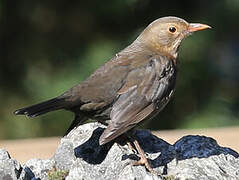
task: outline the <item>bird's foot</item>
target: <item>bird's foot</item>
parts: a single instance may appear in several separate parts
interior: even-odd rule
[[[148,161],[146,157],[144,156],[142,157],[141,157],[139,161],[136,161],[132,163],[133,166],[137,166],[140,165],[145,166],[146,169],[150,172],[157,175],[159,174],[157,172],[153,170]]]
[[[135,147],[138,152],[140,156],[140,160],[132,163],[133,166],[141,165],[145,166],[146,169],[150,172],[157,175],[159,174],[157,172],[153,170],[148,161],[145,155],[145,153],[141,147],[140,146],[137,140],[133,140],[135,141],[133,142],[135,146]]]

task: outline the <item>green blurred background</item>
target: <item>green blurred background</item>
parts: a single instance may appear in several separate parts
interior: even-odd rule
[[[211,25],[213,29],[197,33],[185,40],[180,50],[180,69],[176,93],[174,98],[157,118],[147,123],[145,127],[155,130],[166,129],[215,127],[239,125],[239,115],[238,111],[239,103],[239,35],[239,0],[233,0],[168,1],[150,0],[107,0],[103,1],[55,0],[48,1],[44,0],[16,0],[6,1],[0,0],[0,36],[1,40],[0,51],[1,55],[0,64],[0,139],[8,139],[47,136],[54,136],[63,135],[73,118],[73,114],[65,111],[54,112],[32,119],[22,116],[14,116],[13,111],[17,109],[58,95],[74,85],[78,84],[88,76],[98,67],[134,40],[141,31],[151,22],[160,17],[171,15],[178,16],[190,22],[199,22]]]

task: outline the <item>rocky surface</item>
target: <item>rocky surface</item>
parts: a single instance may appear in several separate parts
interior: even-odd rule
[[[135,135],[150,160],[150,164],[159,175],[150,174],[143,166],[132,166],[131,162],[140,159],[137,155],[129,149],[127,145],[119,145],[116,143],[107,144],[103,146],[99,146],[98,140],[104,128],[98,123],[88,123],[77,128],[70,132],[68,136],[61,139],[61,142],[54,156],[49,160],[33,159],[27,161],[25,165],[21,165],[15,160],[11,158],[6,150],[0,150],[0,180],[22,179],[23,180],[58,180],[62,179],[71,180],[77,180],[81,179],[88,180],[100,179],[109,180],[113,179],[117,180],[126,179],[124,180],[143,179],[149,180],[166,179],[206,179],[239,179],[239,157],[238,153],[229,148],[220,147],[215,140],[209,137],[199,136],[185,136],[172,145],[153,135],[148,131],[144,130],[137,130]]]
[[[4,180],[17,179],[19,178],[21,173],[22,173],[22,168],[21,166],[16,160],[12,159],[11,158],[9,154],[6,150],[2,149],[0,149],[0,180]]]

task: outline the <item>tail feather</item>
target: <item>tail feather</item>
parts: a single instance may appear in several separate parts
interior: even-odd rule
[[[64,108],[66,100],[65,102],[64,98],[59,98],[57,97],[41,103],[24,108],[17,110],[14,113],[17,115],[26,115],[30,117],[35,117],[48,112],[56,110],[63,108]]]

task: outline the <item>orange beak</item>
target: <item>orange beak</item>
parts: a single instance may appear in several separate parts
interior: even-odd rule
[[[190,23],[188,28],[188,32],[191,32],[189,33],[202,30],[206,29],[211,28],[209,25],[197,23]]]

